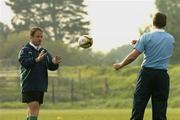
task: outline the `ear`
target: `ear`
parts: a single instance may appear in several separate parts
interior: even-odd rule
[[[30,35],[30,39],[32,39],[34,37]]]

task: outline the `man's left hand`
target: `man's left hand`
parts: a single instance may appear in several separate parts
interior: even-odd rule
[[[54,58],[53,56],[52,62],[55,64],[59,64],[61,61],[61,57],[57,56],[55,56]]]

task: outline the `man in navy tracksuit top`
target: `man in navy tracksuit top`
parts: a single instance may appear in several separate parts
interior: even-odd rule
[[[43,102],[44,92],[48,91],[47,90],[48,84],[48,74],[47,70],[57,70],[59,66],[60,61],[60,57],[57,56],[53,57],[43,48],[39,47],[43,39],[43,32],[41,28],[37,27],[31,29],[30,34],[30,42],[23,46],[19,54],[18,59],[20,63],[20,79],[22,90],[22,101],[23,103],[27,103],[28,107],[27,120],[37,120],[40,108],[40,106]]]
[[[167,104],[169,92],[169,76],[167,72],[169,59],[172,55],[175,41],[173,36],[165,31],[164,28],[166,25],[166,17],[167,16],[162,13],[159,12],[154,15],[153,20],[153,27],[154,27],[153,31],[143,34],[137,42],[137,43],[134,48],[134,49],[121,63],[117,63],[112,66],[117,70],[118,70],[127,65],[136,59],[140,54],[144,52],[144,60],[142,64],[142,68],[139,74],[134,94],[133,103],[132,115],[130,119],[133,120],[143,120],[143,117],[146,106],[150,98],[151,98],[152,106],[153,120],[165,120],[167,119],[166,114],[167,108]],[[132,42],[136,43],[136,40]]]

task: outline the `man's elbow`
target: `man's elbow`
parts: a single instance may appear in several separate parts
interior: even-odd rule
[[[54,65],[56,66],[50,66],[49,65],[48,70],[53,71],[57,70],[59,67],[59,65]]]

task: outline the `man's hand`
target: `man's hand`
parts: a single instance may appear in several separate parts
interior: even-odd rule
[[[127,57],[125,58],[124,59],[122,62],[113,64],[114,69],[117,70],[118,70],[129,64],[135,60],[141,53],[142,52],[137,51],[139,50],[133,49],[133,51],[129,53]]]
[[[131,46],[132,44],[134,46],[137,42],[139,40],[132,40],[131,42]]]
[[[59,64],[61,62],[61,58],[59,56],[55,56],[55,58],[54,56],[52,60],[53,64]]]
[[[39,55],[35,60],[37,62],[39,62],[43,60],[47,53],[48,52],[46,52],[43,50],[42,50]]]
[[[113,66],[115,70],[118,70],[122,68],[122,64],[120,63],[117,63],[113,64]]]

